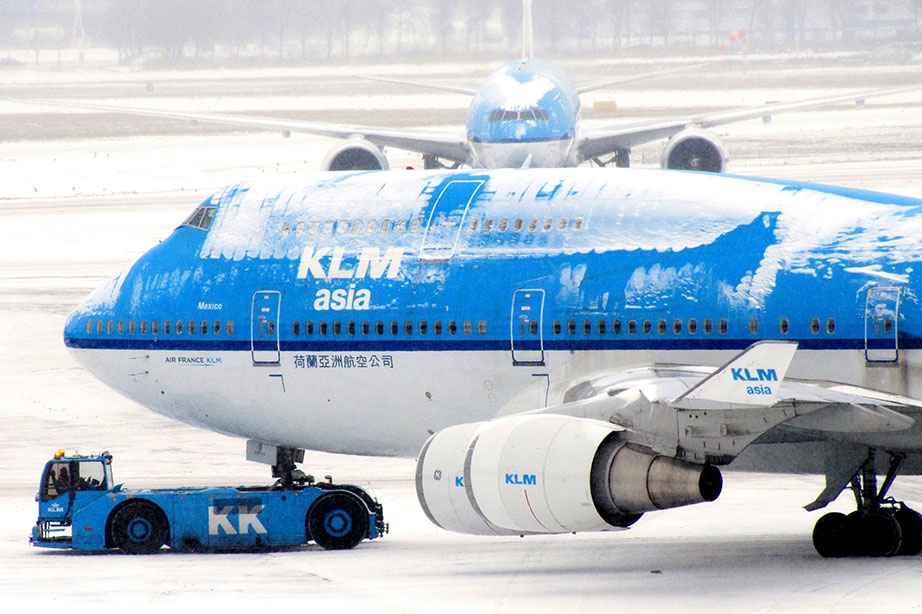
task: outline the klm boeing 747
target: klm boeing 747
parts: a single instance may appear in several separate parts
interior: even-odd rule
[[[814,543],[823,556],[916,554],[922,550],[922,516],[886,495],[897,473],[922,473],[922,381],[916,376],[922,365],[922,201],[894,195],[772,180],[658,170],[512,170],[324,173],[305,176],[295,185],[247,183],[229,187],[204,200],[172,234],[75,308],[66,325],[64,341],[78,362],[107,384],[147,408],[184,422],[249,440],[247,456],[288,472],[304,450],[416,457],[418,498],[431,520],[445,529],[474,534],[557,533],[625,528],[649,511],[714,500],[722,489],[720,470],[742,455],[760,471],[813,471],[826,476],[826,487],[806,508],[820,510],[850,487],[858,500],[854,514],[826,513],[815,526]]]

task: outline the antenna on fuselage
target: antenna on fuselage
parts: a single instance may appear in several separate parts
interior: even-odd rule
[[[523,0],[523,55],[522,60],[525,61],[532,59],[534,51],[534,41],[532,15],[532,0]]]

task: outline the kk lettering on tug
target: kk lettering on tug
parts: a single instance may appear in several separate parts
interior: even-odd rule
[[[922,473],[922,379],[922,201],[902,196],[785,181],[674,171],[575,168],[460,171],[325,173],[301,176],[294,185],[247,183],[228,187],[207,198],[165,239],[79,305],[65,324],[65,343],[77,360],[103,381],[145,407],[184,422],[249,440],[249,447],[293,455],[304,450],[416,457],[416,492],[426,516],[443,529],[485,536],[625,529],[646,513],[716,500],[722,489],[721,469],[738,467],[775,472],[810,471],[826,476],[825,486],[805,508],[820,511],[848,488],[857,496],[854,514],[826,513],[816,523],[812,541],[822,556],[918,554],[922,549],[922,516],[887,495],[897,475]],[[259,531],[252,505],[215,505],[208,527],[223,533]]]

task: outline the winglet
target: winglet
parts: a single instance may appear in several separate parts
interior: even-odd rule
[[[711,409],[734,406],[769,407],[777,402],[776,391],[785,376],[798,346],[796,342],[774,341],[761,341],[752,345],[671,403],[675,407],[686,409]]]

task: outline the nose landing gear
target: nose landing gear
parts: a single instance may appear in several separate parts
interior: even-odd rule
[[[886,496],[905,458],[904,454],[891,454],[889,466],[884,482],[878,491],[875,467],[875,450],[870,450],[867,459],[851,480],[851,488],[855,496],[858,510],[848,515],[836,512],[826,514],[816,523],[813,534],[813,543],[818,553],[824,557],[868,556],[873,557],[885,557],[897,555],[916,555],[922,552],[922,515],[904,504]]]

